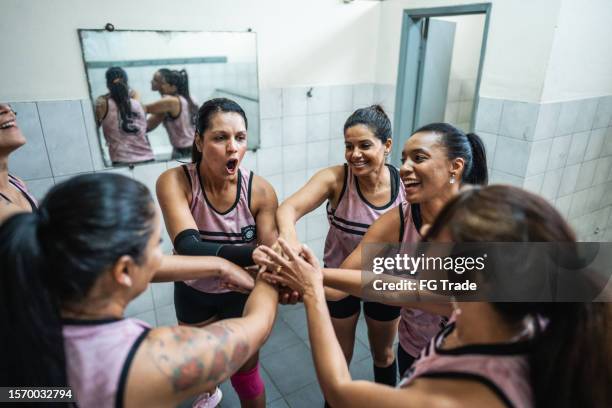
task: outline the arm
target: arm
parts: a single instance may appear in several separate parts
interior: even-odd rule
[[[160,99],[150,104],[145,105],[145,109],[146,113],[155,114],[161,114],[162,116],[167,113],[173,114],[173,116],[176,116],[180,110],[180,103],[178,98],[170,96],[164,96]]]
[[[250,203],[256,223],[257,229],[257,237],[258,243],[270,246],[274,244],[278,237],[278,232],[275,218],[275,214],[278,207],[278,200],[275,192],[272,186],[265,180],[258,176],[254,175],[252,189],[253,189],[251,198],[252,202]]]
[[[100,126],[103,119],[107,112],[108,107],[108,103],[106,97],[104,96],[100,96],[96,99],[95,104],[95,113],[96,123],[99,127]]]
[[[153,130],[163,122],[164,116],[163,114],[149,114],[147,118],[147,131],[151,131]]]
[[[130,369],[127,383],[126,396],[127,405],[140,406],[175,406],[180,402],[190,397],[209,391],[233,374],[261,347],[271,330],[275,319],[278,299],[277,291],[260,279],[256,285],[245,306],[243,317],[214,323],[203,328],[187,327],[183,326],[152,329],[139,348]]]
[[[301,217],[317,208],[326,200],[332,198],[339,194],[337,191],[342,187],[344,175],[344,170],[343,166],[335,166],[318,171],[303,187],[283,202],[276,212],[276,219],[279,231],[279,235],[289,242],[295,247],[299,244],[295,224]]]

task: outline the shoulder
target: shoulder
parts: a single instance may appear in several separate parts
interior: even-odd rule
[[[158,192],[168,190],[176,191],[177,188],[181,189],[186,190],[190,189],[190,185],[186,175],[183,165],[182,165],[167,170],[160,175],[158,179],[156,184]]]
[[[272,185],[267,180],[260,176],[250,173],[252,175],[249,179],[251,185],[250,187],[251,205],[254,211],[264,206],[271,205],[277,205],[278,201],[276,193]]]
[[[322,183],[327,185],[331,187],[335,190],[339,190],[343,187],[347,172],[346,166],[341,165],[337,165],[322,169],[317,172],[310,178],[309,183],[312,182]]]

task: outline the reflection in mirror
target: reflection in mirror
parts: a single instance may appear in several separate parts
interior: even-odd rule
[[[236,101],[245,111],[249,123],[248,146],[251,150],[259,145],[259,105],[257,71],[256,34],[251,32],[184,32],[79,30],[84,61],[86,67],[91,99],[94,107],[102,154],[105,164],[116,166],[155,161],[190,158],[195,131],[194,125],[199,105],[211,98],[224,97]]]

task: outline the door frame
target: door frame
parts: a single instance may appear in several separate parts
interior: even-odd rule
[[[477,112],[479,91],[487,42],[490,17],[492,3],[475,4],[427,8],[403,9],[399,64],[396,92],[396,101],[394,123],[394,143],[395,147],[392,154],[392,162],[395,166],[401,163],[401,152],[403,145],[415,129],[414,127],[416,115],[420,100],[420,86],[423,74],[421,63],[424,57],[424,49],[420,33],[422,19],[433,17],[485,14],[480,57],[476,82],[471,122],[473,128]]]

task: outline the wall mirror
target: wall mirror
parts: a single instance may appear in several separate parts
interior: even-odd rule
[[[248,147],[254,150],[259,144],[259,100],[256,33],[250,32],[121,31],[92,30],[80,29],[79,34],[92,104],[94,108],[101,151],[106,166],[118,166],[175,159],[190,159],[197,109],[202,103],[211,98],[224,97],[234,100],[244,109],[248,122]]]

